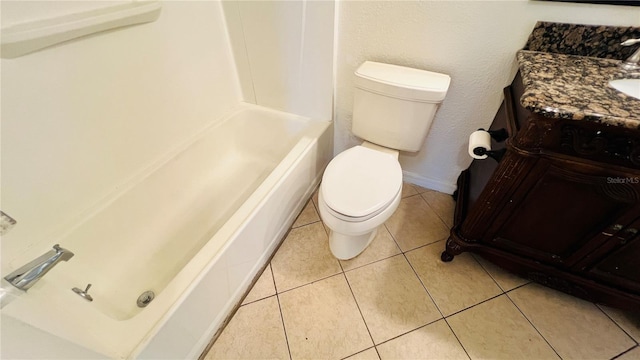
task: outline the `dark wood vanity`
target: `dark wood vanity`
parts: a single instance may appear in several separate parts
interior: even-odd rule
[[[491,126],[492,130],[507,128],[508,140],[501,142],[492,141],[492,150],[503,149],[504,153],[499,163],[491,159],[477,160],[459,176],[454,226],[441,258],[444,262],[465,251],[472,251],[516,274],[548,286],[588,300],[628,309],[640,309],[640,129],[590,121],[547,117],[527,110],[520,102],[524,90],[522,77],[519,72],[512,84],[504,89],[504,100]]]

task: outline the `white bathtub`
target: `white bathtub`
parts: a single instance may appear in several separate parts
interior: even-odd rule
[[[53,240],[76,254],[70,261],[58,265],[27,293],[4,308],[4,314],[110,358],[196,358],[245,292],[258,272],[266,262],[319,181],[322,173],[332,154],[331,122],[313,120],[242,103],[233,113],[214,124],[134,181],[60,239]],[[92,286],[89,292],[95,300],[89,303],[71,291],[72,287],[84,288],[89,282]],[[150,289],[157,297],[145,308],[137,307],[136,299]]]

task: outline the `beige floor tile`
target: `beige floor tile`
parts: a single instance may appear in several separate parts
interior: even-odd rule
[[[553,347],[563,359],[609,359],[632,347],[635,343],[612,321],[601,311],[594,304],[536,284],[529,284],[510,292],[508,295],[531,322]]]
[[[418,193],[414,186],[412,184],[404,182],[403,184],[401,197],[403,198],[414,195],[417,195]]]
[[[443,314],[447,316],[502,293],[502,291],[491,278],[469,253],[464,253],[455,257],[453,261],[444,263],[440,259],[440,255],[444,248],[444,240],[406,253],[408,259]]]
[[[446,238],[450,231],[438,216],[420,196],[413,196],[401,200],[399,207],[396,211],[386,223],[387,227],[397,242],[402,251],[406,251]]]
[[[312,201],[308,201],[302,211],[297,218],[291,228],[296,228],[302,226],[315,222],[320,221],[320,218]]]
[[[441,316],[403,255],[398,255],[393,257],[361,267],[345,273],[369,330],[374,341],[377,344],[436,320]]]
[[[471,358],[475,360],[486,359],[558,359],[558,356],[507,297],[504,295],[483,303],[447,318],[449,324]]]
[[[419,194],[430,191],[435,191],[430,189],[429,189],[413,184],[414,187]]]
[[[454,212],[456,203],[453,198],[450,194],[441,193],[436,191],[427,191],[420,194],[423,198],[441,219],[445,223],[449,229],[453,227]]]
[[[370,245],[366,248],[364,252],[352,259],[344,261],[340,261],[342,267],[345,271],[359,267],[373,262],[399,254],[400,250],[388,231],[384,225],[381,225],[378,229],[378,233]]]
[[[272,297],[240,307],[232,319],[205,357],[206,359],[290,359],[284,330],[276,297]]]
[[[268,265],[258,279],[249,293],[244,299],[242,304],[245,304],[271,296],[276,294],[273,278],[270,265]]]
[[[351,356],[345,359],[346,360],[380,360],[375,348],[371,348]]]
[[[522,285],[529,283],[530,281],[526,279],[511,273],[507,271],[476,254],[472,255],[491,276],[496,282],[505,292],[513,289]]]
[[[382,360],[389,359],[450,359],[470,359],[444,320],[440,320],[377,346],[378,351]]]
[[[625,331],[637,342],[640,342],[640,311],[635,312],[629,311],[625,311],[604,306],[600,305],[598,306],[611,318]]]
[[[636,360],[640,359],[640,347],[636,347],[633,349],[625,353],[621,356],[615,359],[616,360]]]
[[[282,309],[282,314],[289,343],[292,359],[339,359],[356,353],[372,346],[372,342],[344,276],[340,274],[293,290],[279,295]]]
[[[338,273],[342,271],[338,261],[330,252],[326,233],[321,222],[311,224],[291,230],[271,261],[271,265],[277,291],[282,292]]]

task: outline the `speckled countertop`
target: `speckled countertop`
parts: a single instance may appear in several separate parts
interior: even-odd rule
[[[525,89],[524,93],[520,100],[523,106],[535,113],[554,118],[590,121],[636,129],[640,129],[640,100],[619,92],[608,85],[609,80],[620,78],[640,78],[640,73],[623,72],[619,68],[620,60],[592,56],[598,54],[591,51],[588,56],[573,55],[551,52],[543,46],[537,46],[544,43],[536,33],[541,34],[539,26],[552,23],[539,23],[532,34],[526,47],[516,54]],[[571,24],[573,30],[580,29],[581,34],[585,33],[584,28],[597,28]],[[622,28],[634,32],[639,28]],[[589,41],[578,41],[582,47]],[[547,38],[553,38],[557,42],[559,36],[549,37],[547,32]],[[599,27],[596,29],[611,29],[604,27]],[[544,51],[536,51],[536,47]],[[619,38],[614,41],[619,44]]]

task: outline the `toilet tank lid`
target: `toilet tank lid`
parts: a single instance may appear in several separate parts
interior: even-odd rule
[[[392,97],[410,100],[428,102],[441,102],[445,97],[448,90],[451,79],[449,75],[423,70],[401,66],[370,61],[365,61],[355,72],[355,84],[357,88]]]

